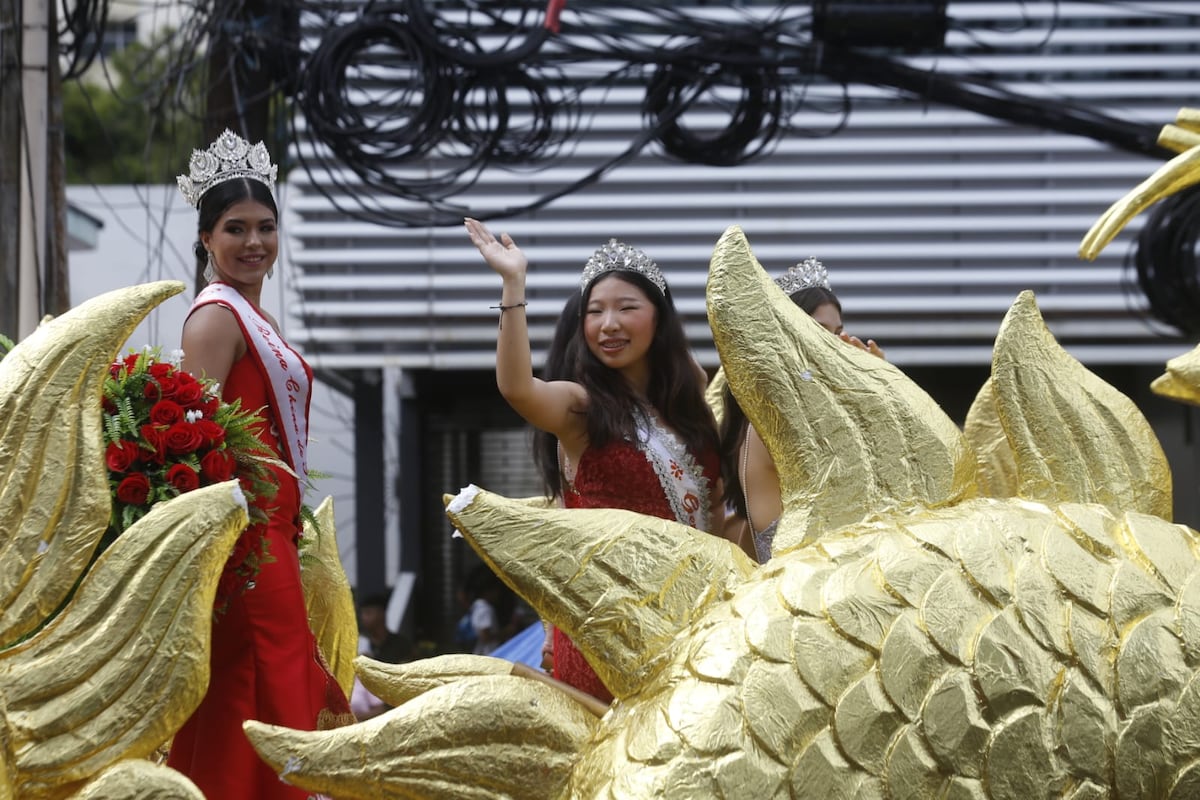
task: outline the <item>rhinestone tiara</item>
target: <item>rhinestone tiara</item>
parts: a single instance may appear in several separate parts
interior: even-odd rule
[[[818,287],[831,290],[827,270],[823,264],[814,257],[810,257],[789,268],[787,272],[775,279],[775,283],[789,296],[803,289]]]
[[[665,297],[666,291],[666,281],[657,264],[646,255],[643,251],[620,242],[614,238],[596,250],[586,263],[581,276],[580,285],[581,294],[585,293],[589,284],[603,274],[613,271],[626,271],[640,274],[656,286]]]
[[[252,145],[246,140],[227,128],[206,150],[193,150],[189,163],[189,174],[177,176],[178,187],[191,207],[197,208],[204,194],[216,185],[232,179],[247,178],[257,180],[272,190],[277,174],[277,166],[272,164],[266,147],[262,142]]]

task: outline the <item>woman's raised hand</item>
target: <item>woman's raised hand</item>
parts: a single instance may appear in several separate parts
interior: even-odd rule
[[[470,240],[477,248],[489,266],[504,278],[523,277],[527,266],[527,259],[521,250],[506,232],[498,240],[483,223],[471,218],[465,218],[464,223]]]
[[[886,360],[886,357],[884,352],[873,339],[868,339],[865,343],[857,337],[844,332],[838,335],[843,341],[880,358]]]

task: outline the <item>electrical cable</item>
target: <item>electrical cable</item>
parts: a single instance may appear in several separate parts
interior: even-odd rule
[[[1139,286],[1148,299],[1152,311],[1157,318],[1190,337],[1200,334],[1200,267],[1197,262],[1200,233],[1200,187],[1192,187],[1171,196],[1158,203],[1149,215],[1138,235],[1135,262]]]

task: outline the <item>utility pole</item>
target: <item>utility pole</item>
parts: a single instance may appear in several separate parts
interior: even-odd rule
[[[65,124],[63,107],[62,72],[57,56],[58,46],[57,3],[48,2],[48,50],[51,56],[48,62],[48,123],[46,128],[48,199],[46,210],[47,218],[46,267],[42,299],[44,312],[58,316],[70,309],[70,301],[65,149]]]
[[[48,125],[49,73],[50,52],[49,48],[50,0],[23,0],[21,34],[21,86],[20,151],[19,244],[17,292],[18,301],[16,338],[22,338],[32,332],[43,315],[42,295],[44,277],[48,273],[47,252],[47,186],[48,168],[46,140]]]
[[[20,200],[21,106],[22,102],[21,69],[21,4],[14,2],[0,2],[0,220],[13,221],[20,217]],[[6,223],[0,234],[0,333],[19,340],[18,319],[20,237],[11,223]]]

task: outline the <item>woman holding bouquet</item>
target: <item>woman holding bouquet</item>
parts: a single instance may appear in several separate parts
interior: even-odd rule
[[[302,590],[297,547],[303,490],[307,479],[306,450],[311,369],[281,338],[275,320],[260,307],[263,280],[272,274],[278,248],[278,211],[272,192],[276,171],[262,142],[254,145],[227,130],[206,151],[193,151],[189,174],[179,178],[180,191],[199,212],[196,257],[210,283],[197,297],[182,330],[185,370],[218,381],[225,402],[239,401],[245,409],[263,409],[266,421],[259,432],[263,442],[291,469],[272,467],[274,496],[259,493],[254,502],[268,521],[252,525],[242,536],[223,573],[213,625],[210,686],[203,702],[173,740],[168,764],[192,779],[207,797],[228,800],[304,800],[308,793],[285,784],[257,755],[242,732],[242,722],[251,719],[302,730],[316,730],[354,722],[347,700],[328,670],[309,627]]]

